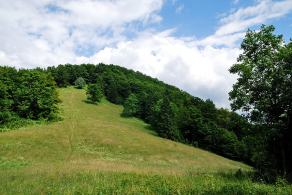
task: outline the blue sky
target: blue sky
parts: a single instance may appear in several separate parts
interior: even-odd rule
[[[176,28],[176,35],[181,36],[193,36],[200,39],[213,34],[219,24],[219,18],[235,10],[246,7],[255,5],[258,1],[250,0],[240,0],[236,1],[228,0],[221,0],[216,2],[213,0],[168,0],[164,5],[161,10],[161,15],[163,19],[157,27],[161,30],[169,28]],[[285,15],[285,17],[282,17],[271,20],[265,22],[265,24],[270,25],[274,25],[276,28],[276,33],[283,34],[287,41],[292,34],[292,13]],[[259,25],[250,26],[251,29],[257,29]]]
[[[61,64],[70,63],[74,64],[87,63],[97,64],[101,62],[106,63],[118,64],[127,68],[134,69],[178,87],[194,95],[204,99],[211,98],[218,107],[229,107],[228,94],[237,78],[236,75],[231,75],[228,71],[231,65],[235,63],[238,56],[241,52],[240,44],[248,28],[258,30],[261,24],[275,25],[277,34],[283,34],[287,42],[292,36],[292,0],[138,0],[38,0],[16,0],[12,1],[0,0],[0,64],[23,68],[44,67]]]
[[[210,0],[197,0],[193,1],[185,0],[178,0],[176,1],[169,1],[164,5],[162,9],[161,14],[164,19],[161,23],[160,26],[161,29],[166,28],[177,28],[178,34],[185,36],[195,36],[198,38],[202,38],[211,34],[215,31],[218,24],[218,19],[220,15],[230,11],[234,6],[233,2],[224,0],[217,4]]]

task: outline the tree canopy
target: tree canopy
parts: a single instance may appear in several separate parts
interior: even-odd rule
[[[128,95],[130,96],[125,100],[124,105],[124,109],[122,115],[123,116],[129,117],[134,116],[136,116],[139,112],[139,101],[136,95],[132,93],[132,94]]]
[[[264,156],[260,157],[267,162],[258,164],[259,168],[273,170],[276,172],[280,171],[284,176],[291,175],[292,167],[292,163],[291,159],[292,155],[291,145],[292,141],[291,123],[292,109],[292,80],[291,76],[292,72],[292,65],[291,61],[292,57],[291,43],[285,44],[281,35],[274,35],[274,26],[265,26],[263,25],[259,31],[248,31],[241,45],[243,52],[239,57],[237,63],[230,68],[230,72],[239,76],[238,80],[234,85],[230,95],[231,105],[234,110],[240,109],[247,114],[248,119],[254,124],[265,130],[260,133],[261,138],[267,140],[260,149],[264,151],[257,151],[259,154],[265,152]]]
[[[0,126],[6,126],[14,121],[16,121],[20,118],[25,119],[39,120],[40,119],[50,120],[55,118],[57,113],[57,104],[59,101],[57,94],[54,78],[51,75],[44,71],[39,69],[31,70],[16,70],[15,68],[7,67],[0,67]]]

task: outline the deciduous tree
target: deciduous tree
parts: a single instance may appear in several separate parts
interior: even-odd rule
[[[259,31],[248,31],[241,45],[243,52],[239,57],[237,63],[230,68],[230,72],[239,76],[237,82],[234,84],[233,89],[229,94],[232,102],[231,106],[235,110],[240,109],[248,114],[248,118],[255,124],[260,125],[266,130],[262,137],[267,137],[267,143],[265,160],[269,166],[265,167],[262,163],[259,168],[265,168],[266,170],[275,170],[279,171],[284,175],[291,174],[292,169],[291,152],[291,112],[292,108],[291,93],[292,89],[291,80],[292,69],[291,68],[291,43],[285,45],[281,35],[274,35],[274,26],[265,26],[263,25]]]

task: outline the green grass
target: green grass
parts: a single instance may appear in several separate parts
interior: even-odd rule
[[[110,103],[104,100],[98,105],[89,104],[85,103],[85,91],[72,88],[59,89],[60,98],[63,102],[60,107],[63,120],[55,123],[30,125],[19,129],[0,133],[0,194],[102,194],[125,193],[167,194],[222,193],[222,194],[247,193],[256,194],[263,193],[292,194],[292,186],[277,186],[254,183],[248,178],[236,178],[233,173],[239,169],[250,171],[250,167],[244,164],[227,159],[209,152],[161,138],[155,135],[143,121],[133,118],[121,118],[122,107]]]

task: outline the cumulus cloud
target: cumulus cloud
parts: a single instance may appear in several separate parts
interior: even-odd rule
[[[234,46],[240,38],[242,38],[246,29],[255,25],[264,23],[268,20],[281,17],[287,14],[292,11],[292,1],[290,0],[279,1],[265,0],[261,0],[255,5],[239,9],[232,12],[228,15],[220,19],[220,25],[214,34],[204,39],[199,42],[203,45],[210,44],[220,46],[220,45],[229,46]]]
[[[93,51],[125,39],[124,33],[126,27],[129,31],[129,25],[138,22],[144,25],[155,22],[159,22],[162,18],[156,13],[162,6],[163,0],[143,0],[139,1],[133,0],[111,0],[113,1],[101,0],[96,1],[88,0],[46,0],[42,1],[34,0],[30,0],[24,1],[20,0],[10,1],[0,0],[0,39],[1,43],[0,52],[0,63],[7,63],[19,66],[37,66],[45,66],[54,64],[72,62],[80,55],[86,54],[87,48]]]
[[[292,10],[292,0],[276,1],[266,0],[258,1],[255,5],[233,11],[221,18],[217,30],[211,35],[200,40],[189,37],[177,37],[172,29],[161,32],[156,31],[153,24],[160,22],[163,18],[159,14],[165,0],[79,0],[29,0],[25,1],[19,0],[10,1],[0,0],[0,64],[4,64],[27,68],[32,67],[54,65],[68,63],[92,63],[96,64],[100,62],[118,64],[144,73],[174,85],[204,99],[211,98],[219,106],[228,107],[228,92],[231,88],[236,78],[228,73],[228,69],[235,61],[240,52],[237,42],[243,38],[247,28],[253,25],[262,23],[270,19],[281,17],[288,13]],[[176,9],[178,4],[176,0],[172,0],[172,4]],[[131,33],[136,35],[129,37]]]

